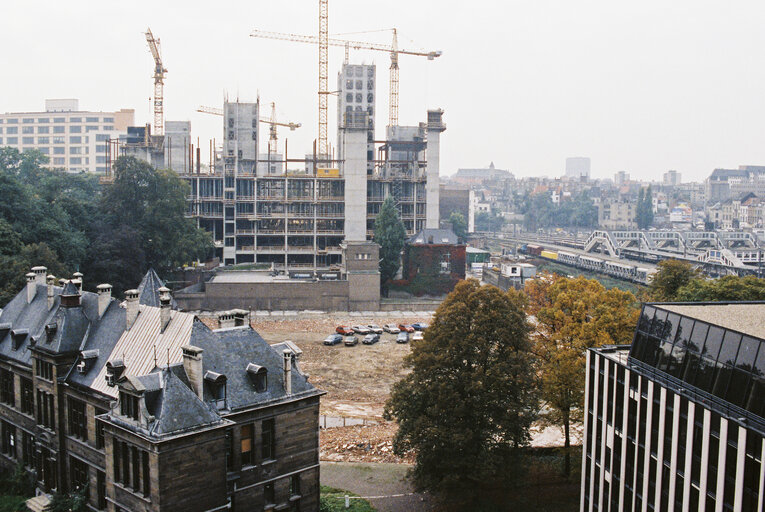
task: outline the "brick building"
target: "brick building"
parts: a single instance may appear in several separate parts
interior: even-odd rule
[[[407,241],[404,247],[402,262],[402,280],[394,282],[399,286],[406,286],[414,295],[431,294],[443,294],[451,292],[458,281],[465,279],[466,267],[466,244],[460,244],[453,231],[444,229],[425,229]]]
[[[89,509],[114,511],[313,510],[318,509],[318,418],[320,391],[311,386],[297,364],[301,351],[290,342],[270,346],[249,326],[244,311],[232,311],[220,317],[221,329],[211,330],[193,315],[174,310],[171,295],[152,270],[137,290],[128,290],[124,304],[111,297],[110,285],[98,285],[98,293],[82,291],[81,275],[58,286],[44,267],[35,267],[27,277],[28,286],[5,306],[0,317],[0,465],[7,469],[20,464],[35,476],[38,490],[67,492],[87,486]]]

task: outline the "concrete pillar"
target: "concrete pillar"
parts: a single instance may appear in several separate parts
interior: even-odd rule
[[[440,135],[446,128],[445,124],[442,122],[443,110],[428,110],[426,160],[427,158],[426,177],[426,229],[438,229],[440,226],[439,202],[440,172]]]
[[[339,131],[340,141],[340,156],[345,184],[344,196],[345,208],[345,216],[344,233],[346,241],[366,241],[367,200],[367,114],[354,112],[355,116],[346,120],[346,126]]]

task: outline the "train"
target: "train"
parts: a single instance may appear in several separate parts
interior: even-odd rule
[[[524,244],[519,248],[519,252],[558,262],[562,264],[608,275],[620,279],[646,285],[650,284],[656,270],[629,264],[602,259],[597,257],[577,254],[564,251],[549,250],[539,245],[531,244]]]

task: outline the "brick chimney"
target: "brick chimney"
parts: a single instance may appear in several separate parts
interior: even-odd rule
[[[169,323],[171,319],[171,301],[170,290],[163,286],[158,290],[160,294],[159,298],[160,302],[160,312],[161,328],[161,332],[164,332]]]
[[[223,311],[218,314],[219,327],[220,329],[229,328],[235,327],[235,316],[233,311]]]
[[[134,289],[125,291],[126,317],[126,330],[130,330],[138,315],[139,311],[139,298],[138,290]]]
[[[111,295],[112,287],[110,284],[101,284],[97,286],[98,298],[98,310],[99,318],[101,318],[108,307],[110,303],[111,299]]]
[[[27,302],[30,303],[32,302],[36,294],[36,275],[34,272],[30,272],[25,275],[27,284],[26,286],[27,296]]]
[[[47,285],[47,306],[49,310],[53,307],[55,299],[54,288],[56,282],[56,278],[52,275],[48,275],[46,279]]]
[[[36,266],[31,269],[35,276],[36,283],[42,285],[46,284],[47,267],[41,266]]]
[[[283,351],[283,362],[284,384],[285,391],[287,395],[292,395],[291,384],[292,353],[288,348]]]
[[[203,356],[202,358],[203,349],[190,345],[185,345],[181,347],[182,351],[183,363],[184,369],[189,380],[192,390],[196,393],[199,398],[203,400]]]

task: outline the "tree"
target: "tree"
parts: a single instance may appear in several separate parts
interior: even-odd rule
[[[464,216],[460,212],[454,211],[450,214],[448,221],[452,224],[452,229],[459,239],[464,241],[467,237],[467,222]]]
[[[693,268],[691,264],[680,260],[664,260],[657,263],[658,271],[653,277],[649,289],[649,295],[651,300],[656,301],[672,301],[677,300],[676,297],[678,290],[686,285],[693,279],[699,276],[699,272]]]
[[[535,328],[531,336],[533,349],[538,359],[542,398],[550,412],[546,417],[553,423],[562,425],[564,432],[564,473],[567,478],[570,474],[570,422],[581,420],[584,405],[586,352],[588,348],[609,344],[625,344],[631,341],[639,314],[635,298],[631,293],[614,288],[607,291],[597,280],[580,277],[573,279],[555,275],[550,275],[539,279],[528,281],[525,289],[529,297],[527,313],[535,318]]]
[[[479,212],[475,218],[475,227],[476,231],[487,231],[496,232],[500,230],[505,221],[504,217],[500,213],[496,208],[492,208],[490,212]]]
[[[647,229],[652,224],[654,220],[651,185],[645,190],[641,187],[639,191],[636,208],[636,221],[639,229]]]
[[[386,289],[386,283],[394,277],[399,269],[401,253],[406,239],[406,231],[392,198],[388,196],[383,203],[379,213],[375,221],[374,232],[374,240],[380,247],[380,262],[381,284],[384,289]]]
[[[696,302],[707,301],[711,302],[738,301],[765,301],[765,280],[752,276],[743,277],[732,275],[728,275],[717,279],[709,280],[697,277],[692,279],[682,286],[678,288],[672,300],[684,302]]]
[[[114,181],[105,191],[101,206],[108,222],[114,229],[130,228],[138,234],[141,249],[145,255],[147,264],[161,270],[168,270],[196,260],[206,258],[213,249],[212,241],[208,232],[195,226],[194,221],[185,217],[187,196],[190,187],[171,170],[156,170],[147,163],[132,157],[119,157],[114,164]]]
[[[459,283],[438,308],[422,342],[415,345],[404,363],[413,370],[393,387],[385,412],[386,417],[398,419],[399,429],[394,439],[394,449],[398,454],[413,448],[416,457],[413,475],[417,486],[437,492],[472,495],[489,485],[511,479],[518,468],[519,449],[528,443],[530,426],[537,410],[536,385],[528,337],[530,328],[524,313],[524,295],[512,289],[506,293],[493,286],[481,286],[479,282],[471,279]]]
[[[85,512],[87,509],[87,484],[84,488],[75,490],[69,493],[55,492],[52,495],[49,503],[44,510],[47,512]]]

